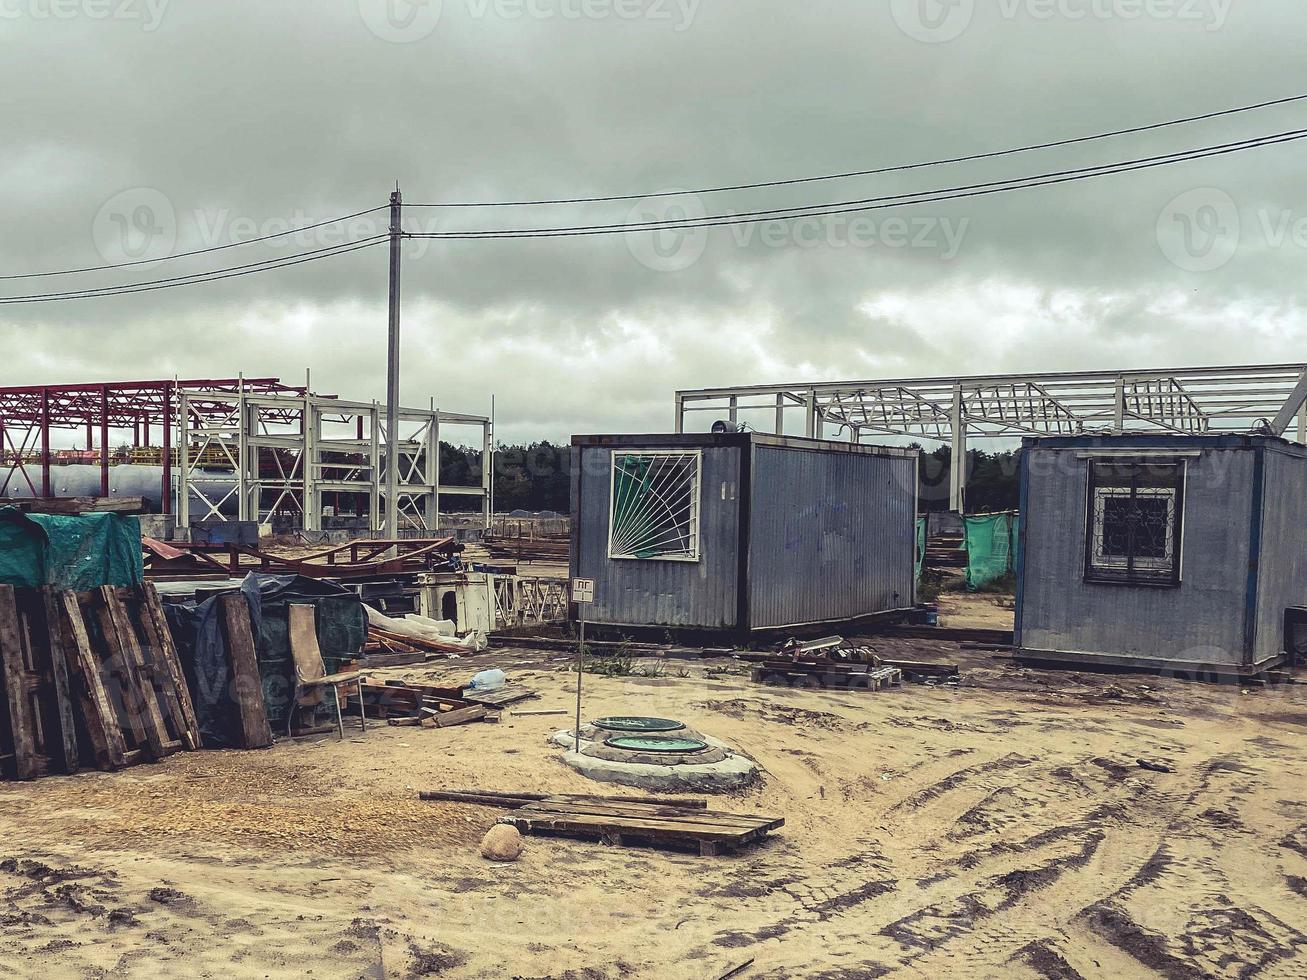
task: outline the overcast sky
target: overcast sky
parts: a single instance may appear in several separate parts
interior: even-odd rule
[[[1307,7],[1298,0],[439,0],[415,6],[404,0],[0,0],[0,272],[13,275],[155,256],[251,238],[381,205],[397,180],[410,203],[647,193],[871,168],[1059,139],[1307,92],[1301,49]],[[679,235],[406,244],[403,289],[405,403],[484,412],[496,393],[501,440],[565,437],[575,432],[670,429],[674,389],[783,381],[1302,360],[1306,330],[1307,198],[1301,176],[1304,142],[1155,170],[987,198],[872,212],[862,219]],[[6,345],[1,384],[182,376],[277,375],[358,400],[384,397],[387,257],[384,247],[225,282],[95,300],[0,307]],[[1307,103],[1099,143],[901,174],[720,195],[536,209],[405,209],[409,230],[589,224],[864,198],[1109,162],[1307,126]],[[4,295],[148,280],[284,255],[385,231],[381,214],[358,226],[100,274],[0,282]]]

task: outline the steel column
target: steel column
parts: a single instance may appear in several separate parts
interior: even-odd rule
[[[967,443],[966,421],[962,390],[960,385],[954,388],[951,413],[950,486],[950,509],[960,514],[965,513],[965,502]]]
[[[170,515],[173,510],[172,466],[173,396],[173,387],[169,385],[164,388],[163,398],[162,433],[162,479],[161,498],[163,514]]]
[[[101,442],[100,455],[100,495],[108,498],[110,487],[109,469],[110,463],[109,451],[108,398],[108,385],[102,385],[100,389],[100,438]]]
[[[40,391],[40,435],[41,451],[40,455],[41,471],[41,498],[47,498],[51,496],[50,489],[50,397],[48,387],[42,387]]]

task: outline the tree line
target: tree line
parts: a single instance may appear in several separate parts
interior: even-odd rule
[[[502,445],[496,450],[494,468],[495,508],[502,513],[515,510],[569,512],[570,478],[570,445],[541,441],[523,445]],[[989,453],[974,449],[968,452],[967,510],[971,512],[1014,510],[1018,507],[1018,451]],[[951,449],[946,446],[930,451],[922,450],[919,478],[919,504],[922,510],[948,510]],[[480,485],[482,462],[480,450],[441,442],[441,483],[447,485]],[[475,500],[450,497],[445,509],[476,509]]]

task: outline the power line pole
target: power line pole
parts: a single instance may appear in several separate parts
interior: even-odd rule
[[[390,228],[388,359],[386,422],[387,427],[386,460],[386,500],[385,537],[392,541],[398,539],[398,509],[400,362],[400,301],[402,205],[398,184],[390,196]]]

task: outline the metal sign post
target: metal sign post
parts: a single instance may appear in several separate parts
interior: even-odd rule
[[[582,713],[582,680],[584,669],[585,637],[585,606],[593,602],[595,593],[595,582],[591,579],[573,578],[571,585],[571,597],[578,607],[579,638],[578,645],[575,724],[574,735],[574,751],[580,752],[580,733]]]

